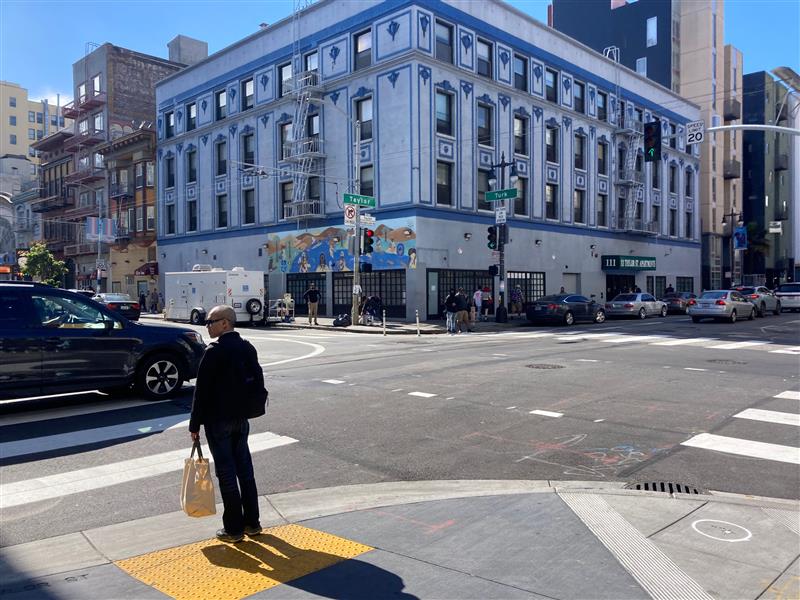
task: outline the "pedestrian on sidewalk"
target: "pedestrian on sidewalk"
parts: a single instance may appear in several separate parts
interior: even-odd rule
[[[516,314],[517,317],[521,317],[521,313],[523,309],[524,301],[524,297],[522,293],[520,285],[516,285],[514,289],[511,292],[510,298],[511,300],[511,312]]]
[[[449,295],[446,297],[444,302],[447,326],[448,333],[452,335],[456,333],[456,317],[457,309],[456,290],[451,288]]]
[[[458,333],[462,333],[471,331],[469,324],[468,301],[464,288],[459,288],[459,289],[456,295],[456,328]]]
[[[491,309],[493,300],[490,292],[490,288],[487,286],[482,289],[481,308],[483,312],[483,320],[487,322],[490,309]]]
[[[153,288],[150,295],[150,313],[157,313],[158,305],[158,292]]]
[[[482,305],[482,289],[478,286],[476,290],[473,294],[472,299],[473,309],[474,313],[472,319],[473,324],[477,322],[480,318]]]
[[[304,293],[303,297],[308,304],[308,323],[311,324],[313,318],[313,324],[318,325],[317,317],[318,305],[320,298],[320,292],[316,288],[315,283],[310,283],[309,289]]]
[[[215,535],[221,541],[234,543],[242,541],[244,534],[253,536],[261,533],[257,490],[248,442],[249,419],[263,414],[267,397],[262,371],[255,348],[234,331],[236,315],[232,307],[221,305],[212,308],[206,320],[207,331],[211,338],[217,340],[207,346],[198,371],[190,419],[189,429],[193,442],[200,442],[199,427],[203,425],[213,459],[224,508],[222,519],[223,527]]]
[[[146,312],[147,306],[147,300],[146,296],[144,292],[141,292],[139,296],[139,300],[140,308],[142,312]]]

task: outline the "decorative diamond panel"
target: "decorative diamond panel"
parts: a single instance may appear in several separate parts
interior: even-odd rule
[[[559,176],[559,172],[557,168],[552,167],[548,166],[547,171],[546,177],[548,182],[558,183]]]
[[[443,158],[454,159],[454,144],[452,141],[439,139],[437,141],[437,147],[438,155]]]

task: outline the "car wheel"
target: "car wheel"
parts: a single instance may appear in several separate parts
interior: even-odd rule
[[[564,317],[564,321],[565,325],[569,326],[573,325],[574,321],[574,317],[572,312],[568,311],[565,315]]]
[[[774,315],[780,315],[782,308],[780,302],[776,302],[776,307],[773,312]]]
[[[755,316],[755,309],[752,309],[748,317],[748,320],[754,320]]]
[[[666,306],[662,306],[660,313],[660,315],[662,318],[667,316],[667,311],[668,313]]]
[[[149,356],[144,359],[137,370],[136,381],[136,388],[149,400],[159,400],[171,397],[180,389],[183,382],[182,367],[174,355],[164,353]]]
[[[765,303],[762,302],[759,307],[758,316],[762,318],[766,316],[766,307]]]
[[[196,325],[202,325],[204,320],[204,319],[200,311],[196,310],[192,310],[190,317],[191,324]]]
[[[733,310],[730,316],[730,323],[735,323],[737,319],[737,314],[736,310]]]
[[[692,316],[692,321],[695,323],[699,323],[701,320],[701,318],[697,316]]]
[[[645,319],[647,315],[646,310],[643,308],[642,307],[639,311],[638,315],[639,319]]]
[[[605,322],[606,318],[606,316],[604,310],[598,310],[598,311],[594,319],[595,323],[601,323]]]

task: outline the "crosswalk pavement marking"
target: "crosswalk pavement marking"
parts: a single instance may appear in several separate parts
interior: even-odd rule
[[[4,459],[74,447],[147,434],[159,433],[166,430],[184,427],[188,427],[187,415],[183,413],[146,420],[125,423],[104,427],[80,430],[71,432],[7,442],[0,444],[0,456]]]
[[[674,339],[666,341],[652,342],[651,345],[660,346],[673,346],[686,345],[698,343],[703,343],[713,341],[711,338],[688,338],[684,339]]]
[[[793,391],[785,391],[778,394],[774,396],[774,398],[785,399],[789,399],[800,400],[800,391]]]
[[[685,446],[722,452],[724,453],[763,459],[793,464],[800,465],[800,448],[729,437],[706,433],[701,433],[680,444]]]
[[[415,391],[408,394],[408,395],[413,396],[425,398],[428,398],[435,397],[437,394]]]
[[[794,355],[800,355],[800,346],[795,347],[791,347],[773,350],[769,351],[772,353],[776,353]]]
[[[612,338],[602,339],[599,341],[606,343],[613,343],[636,342],[642,342],[652,340],[658,340],[663,339],[663,336],[654,336],[648,335],[644,336],[626,335],[619,335]]]
[[[176,471],[183,469],[184,460],[189,457],[189,449],[181,449],[84,469],[5,484],[0,484],[0,509],[61,497],[65,495],[84,492]],[[297,439],[268,432],[249,435],[248,444],[252,453],[296,443]],[[210,449],[203,445],[204,456],[211,456]]]
[[[533,414],[547,417],[558,418],[563,416],[563,413],[549,411],[536,409],[536,410],[529,411],[529,414]]]
[[[323,383],[327,383],[335,385],[336,385],[344,383],[346,382],[342,380],[332,379],[328,379],[326,380],[322,380]]]
[[[800,414],[787,413],[783,412],[766,410],[762,409],[749,408],[733,416],[733,417],[772,423],[791,425],[800,427]]]
[[[705,347],[712,349],[724,349],[729,350],[738,349],[756,346],[766,345],[769,342],[749,341],[743,341],[741,342],[728,343],[717,345],[711,345]]]

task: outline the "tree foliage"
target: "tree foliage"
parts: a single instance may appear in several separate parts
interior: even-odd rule
[[[47,248],[43,242],[34,242],[26,253],[24,264],[21,268],[22,274],[50,285],[57,286],[61,283],[62,277],[66,274],[67,270],[64,261],[57,260]]]

